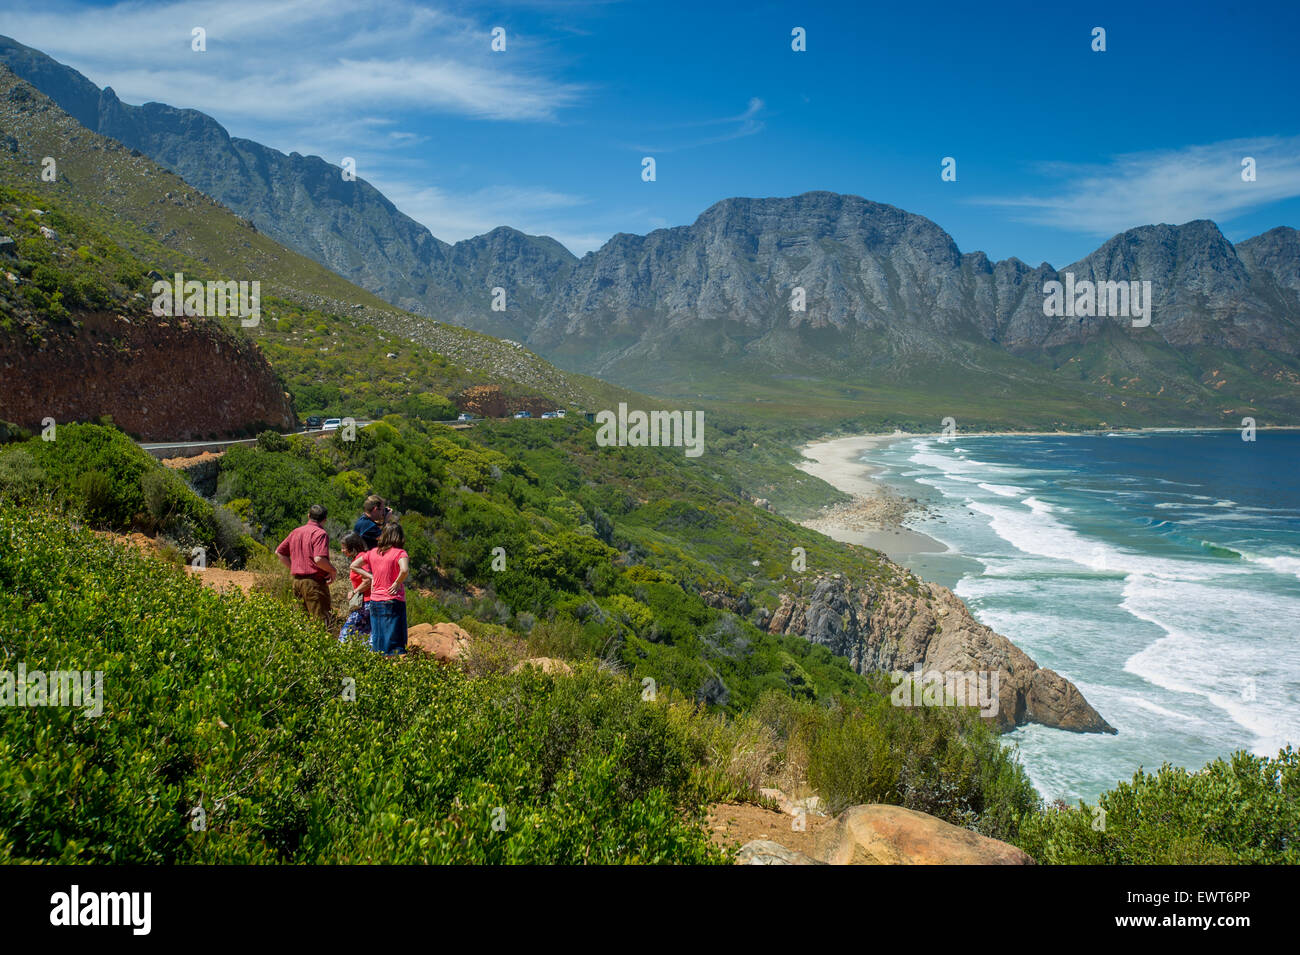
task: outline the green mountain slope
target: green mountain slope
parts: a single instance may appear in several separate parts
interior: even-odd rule
[[[342,381],[347,376],[381,396],[372,401],[341,391],[335,413],[367,414],[396,409],[402,397],[417,392],[448,396],[471,384],[495,384],[512,396],[543,395],[557,405],[577,408],[604,407],[629,398],[629,393],[585,376],[562,372],[524,348],[479,333],[410,315],[385,303],[318,264],[279,245],[227,209],[135,151],[87,130],[33,88],[0,66],[0,183],[37,197],[43,204],[75,214],[146,267],[168,277],[179,271],[192,278],[261,281],[264,321],[256,328],[240,330],[262,345],[286,379],[297,389]],[[42,181],[43,158],[54,158],[57,181]],[[390,349],[399,355],[395,361],[382,358]],[[301,411],[317,410],[308,399]]]

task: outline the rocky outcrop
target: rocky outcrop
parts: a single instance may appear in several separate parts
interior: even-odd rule
[[[202,496],[211,498],[215,496],[221,460],[225,452],[204,452],[197,455],[164,459],[160,462],[166,467],[182,474],[193,489]]]
[[[1028,722],[1079,732],[1116,732],[1086,701],[1075,685],[1050,669],[1044,669],[1006,638],[975,620],[962,601],[946,588],[917,581],[915,595],[904,588],[853,584],[840,574],[815,576],[797,591],[785,592],[767,624],[768,632],[801,636],[847,658],[856,673],[906,671],[928,673],[967,672],[997,674],[997,708],[988,718],[1002,732]]]
[[[742,865],[823,865],[827,863],[803,853],[788,848],[770,840],[755,839],[745,844],[736,855],[735,864]]]
[[[298,423],[289,397],[256,344],[230,334],[214,321],[204,319],[135,317],[110,312],[76,313],[74,323],[44,328],[39,343],[17,333],[0,333],[0,402],[5,418],[37,432],[46,416],[61,422],[93,420],[109,414],[118,428],[143,440],[199,440],[252,435],[263,429],[290,430]]]
[[[464,389],[452,399],[459,410],[481,417],[488,418],[504,418],[525,410],[535,417],[557,408],[553,403],[539,397],[511,397],[506,395],[498,385],[475,385]]]
[[[861,805],[846,810],[838,818],[835,826],[824,831],[819,838],[817,857],[832,865],[1034,865],[1034,860],[1017,847],[951,824],[924,813],[892,805]]]
[[[456,624],[448,623],[429,624],[425,623],[408,627],[407,646],[408,653],[423,653],[433,656],[438,662],[449,663],[462,659],[469,651],[470,635]]]
[[[715,609],[722,609],[743,616],[747,616],[752,608],[749,598],[743,594],[737,597],[723,591],[709,590],[703,590],[698,594],[706,605]]]

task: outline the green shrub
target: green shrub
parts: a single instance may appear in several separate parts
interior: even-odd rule
[[[243,563],[246,558],[248,538],[243,520],[229,508],[219,506],[213,509],[213,543],[219,555],[225,560],[236,563]]]
[[[9,448],[0,448],[0,496],[20,501],[30,501],[40,496],[47,488],[46,475],[26,448],[18,446]]]
[[[1166,764],[1154,775],[1139,771],[1132,780],[1102,794],[1094,806],[1068,807],[1060,803],[1025,821],[1016,842],[1042,863],[1141,865],[1201,864],[1295,864],[1300,861],[1300,827],[1300,754],[1289,746],[1272,759],[1240,751],[1192,772]]]
[[[603,649],[602,641],[592,640],[586,629],[572,617],[564,615],[550,620],[539,621],[528,633],[528,645],[533,655],[571,659],[584,659],[598,657]]]
[[[141,478],[142,492],[146,511],[156,524],[161,524],[172,515],[176,504],[175,488],[168,475],[160,470],[145,471]]]
[[[642,702],[637,686],[585,666],[573,677],[554,678],[534,670],[476,679],[428,660],[391,661],[358,646],[344,646],[297,610],[261,595],[216,595],[176,568],[63,525],[52,533],[49,518],[0,504],[0,612],[7,647],[32,670],[76,667],[103,673],[103,714],[95,719],[70,707],[7,708],[0,720],[0,845],[10,861],[129,863],[590,863],[726,861],[703,825],[703,794],[694,782],[691,742],[660,705]]]
[[[112,479],[102,471],[85,471],[75,478],[75,498],[84,506],[86,518],[93,522],[105,524],[122,524],[116,517],[118,508]]]
[[[124,528],[130,526],[137,515],[146,511],[141,480],[146,471],[161,467],[118,430],[97,425],[68,423],[58,425],[52,442],[33,438],[24,445],[44,472],[69,501],[86,509],[88,519],[109,527]]]
[[[289,443],[286,437],[277,432],[269,430],[264,430],[257,435],[257,449],[268,452],[281,452],[289,450]]]
[[[31,436],[31,432],[11,422],[0,420],[0,445],[7,444],[13,442],[20,442],[28,440]]]

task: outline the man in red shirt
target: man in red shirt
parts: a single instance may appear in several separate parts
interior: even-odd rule
[[[310,507],[308,522],[292,531],[277,547],[276,554],[293,576],[293,591],[302,602],[307,613],[329,624],[331,605],[329,586],[338,574],[329,559],[329,537],[323,526],[328,511],[323,505],[315,504]]]

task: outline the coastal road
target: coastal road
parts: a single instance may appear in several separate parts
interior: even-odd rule
[[[186,441],[136,442],[139,447],[160,460],[171,457],[189,457],[208,452],[220,452],[234,446],[254,446],[258,440],[254,437],[241,439]],[[328,429],[318,428],[285,434],[298,434],[316,437],[331,433],[337,429]],[[470,428],[474,422],[464,422],[453,420],[431,422],[459,429]],[[357,420],[356,425],[361,428],[373,422],[367,420]]]

